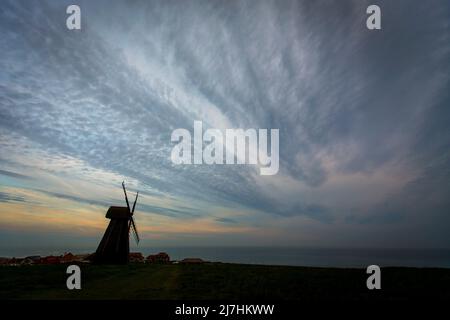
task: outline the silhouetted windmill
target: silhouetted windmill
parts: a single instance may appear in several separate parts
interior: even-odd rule
[[[137,244],[139,243],[139,237],[133,217],[134,212],[139,192],[137,194],[131,211],[124,182],[122,182],[123,189],[127,206],[123,207],[111,206],[106,213],[106,218],[112,219],[111,220],[96,251],[94,258],[94,262],[98,263],[121,264],[128,263],[129,257],[129,237],[130,229],[132,230]]]

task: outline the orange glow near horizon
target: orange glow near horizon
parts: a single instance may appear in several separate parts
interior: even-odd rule
[[[107,209],[100,206],[79,203],[71,200],[54,197],[35,191],[17,188],[2,188],[3,191],[25,198],[26,202],[4,202],[0,208],[0,224],[5,230],[51,232],[62,232],[82,237],[89,236],[96,236],[101,237],[109,222],[105,215]],[[211,217],[193,218],[188,220],[165,216],[149,212],[139,213],[139,208],[135,217],[142,239],[164,239],[166,234],[171,237],[175,235],[196,235],[250,233],[258,231],[254,228],[244,226],[224,225],[220,224]]]

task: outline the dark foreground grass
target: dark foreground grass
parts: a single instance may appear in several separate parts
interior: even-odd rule
[[[66,287],[66,265],[42,266],[0,267],[0,299],[176,299],[206,299],[257,300],[364,300],[369,299],[398,300],[430,298],[450,300],[450,269],[382,268],[382,289],[369,291],[366,287],[367,276],[364,269],[313,268],[303,267],[268,266],[213,263],[200,265],[146,265],[106,266],[85,265],[81,267],[82,275],[82,289],[69,291]]]

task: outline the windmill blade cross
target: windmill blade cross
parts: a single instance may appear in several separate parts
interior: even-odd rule
[[[131,217],[131,229],[133,230],[133,234],[136,242],[138,244],[140,240],[138,232],[134,221],[133,217]]]

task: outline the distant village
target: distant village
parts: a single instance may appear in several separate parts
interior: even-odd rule
[[[75,255],[69,252],[65,253],[65,254],[57,256],[53,255],[47,256],[42,256],[36,255],[19,258],[14,257],[12,258],[0,257],[0,265],[7,266],[36,265],[46,265],[69,264],[92,264],[92,254],[79,254]],[[140,252],[129,252],[129,263],[136,263],[159,264],[199,264],[207,262],[199,258],[187,258],[180,260],[171,260],[168,254],[164,252],[161,252],[156,254],[152,254],[146,257]]]

